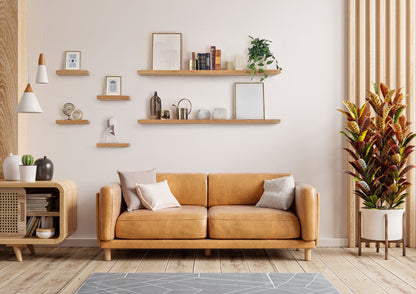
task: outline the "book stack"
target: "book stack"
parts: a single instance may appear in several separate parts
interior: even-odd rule
[[[221,50],[217,49],[216,50],[216,46],[211,46],[210,51],[211,52],[205,53],[198,53],[197,56],[197,70],[221,70]]]
[[[25,237],[30,237],[34,236],[37,228],[52,228],[53,226],[53,217],[47,216],[40,216],[38,217],[34,216],[30,216],[32,217],[28,217],[26,225],[26,233]]]
[[[49,193],[44,193],[40,194],[27,194],[26,199],[26,207],[27,211],[32,211],[41,212],[52,211],[56,209],[54,201],[56,197]]]

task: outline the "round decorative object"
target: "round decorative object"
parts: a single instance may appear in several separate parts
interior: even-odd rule
[[[35,182],[36,180],[36,174],[37,166],[35,165],[19,165],[20,181],[23,182]]]
[[[197,119],[210,119],[210,111],[207,109],[199,109],[197,113]]]
[[[213,119],[226,119],[227,115],[227,110],[224,108],[215,108],[213,111],[213,116],[212,114]]]
[[[55,229],[53,228],[38,228],[36,231],[36,233],[37,237],[43,239],[47,239],[53,237],[55,233]]]
[[[81,110],[77,109],[73,110],[71,114],[71,118],[74,120],[81,120],[83,116],[83,114]]]
[[[70,103],[65,103],[67,104],[64,104],[63,108],[63,112],[68,118],[69,120],[70,118],[72,113],[75,109],[75,108],[74,104]]]
[[[53,176],[54,168],[54,166],[51,160],[44,156],[44,158],[37,159],[34,164],[37,166],[36,176],[36,180],[41,181],[45,181],[52,180]]]
[[[4,160],[3,167],[4,179],[6,180],[15,181],[19,181],[20,179],[19,166],[22,162],[21,161],[21,156],[10,153],[8,157]]]

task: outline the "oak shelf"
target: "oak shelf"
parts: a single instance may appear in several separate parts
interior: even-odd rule
[[[121,148],[130,147],[130,143],[96,143],[96,147],[101,148]]]
[[[58,216],[60,215],[59,211],[45,211],[47,212],[41,211],[27,211],[26,214],[26,216]]]
[[[140,124],[279,124],[281,119],[206,119],[202,120],[192,119],[187,120],[171,119],[166,120],[152,119],[143,119],[136,121]]]
[[[142,76],[247,76],[249,72],[248,70],[138,70],[137,73]],[[270,76],[279,74],[282,72],[279,70],[264,70]]]
[[[99,100],[106,101],[128,101],[130,100],[130,96],[116,95],[97,95],[97,99]]]
[[[89,75],[89,71],[87,70],[56,70],[56,74],[58,75],[75,76],[87,76]]]
[[[83,125],[90,124],[90,121],[88,120],[56,120],[56,124],[63,125]]]

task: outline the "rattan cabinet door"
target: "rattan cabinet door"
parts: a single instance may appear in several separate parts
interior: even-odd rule
[[[21,188],[0,188],[0,237],[24,237],[26,233],[26,193],[25,189]]]

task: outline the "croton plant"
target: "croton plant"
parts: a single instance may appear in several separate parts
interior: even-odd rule
[[[353,167],[353,171],[344,171],[355,179],[355,194],[363,199],[364,207],[379,209],[393,209],[398,207],[408,195],[406,191],[411,185],[406,178],[406,173],[416,166],[407,164],[409,155],[413,152],[414,146],[410,144],[412,140],[416,135],[411,132],[410,127],[411,123],[407,121],[405,114],[406,107],[403,103],[405,96],[401,90],[391,90],[381,82],[379,87],[374,83],[374,92],[368,92],[369,96],[361,107],[349,101],[343,101],[346,110],[337,109],[344,114],[347,120],[347,127],[345,132],[341,131],[349,143],[349,148],[344,148],[351,156],[352,160],[348,163]]]

